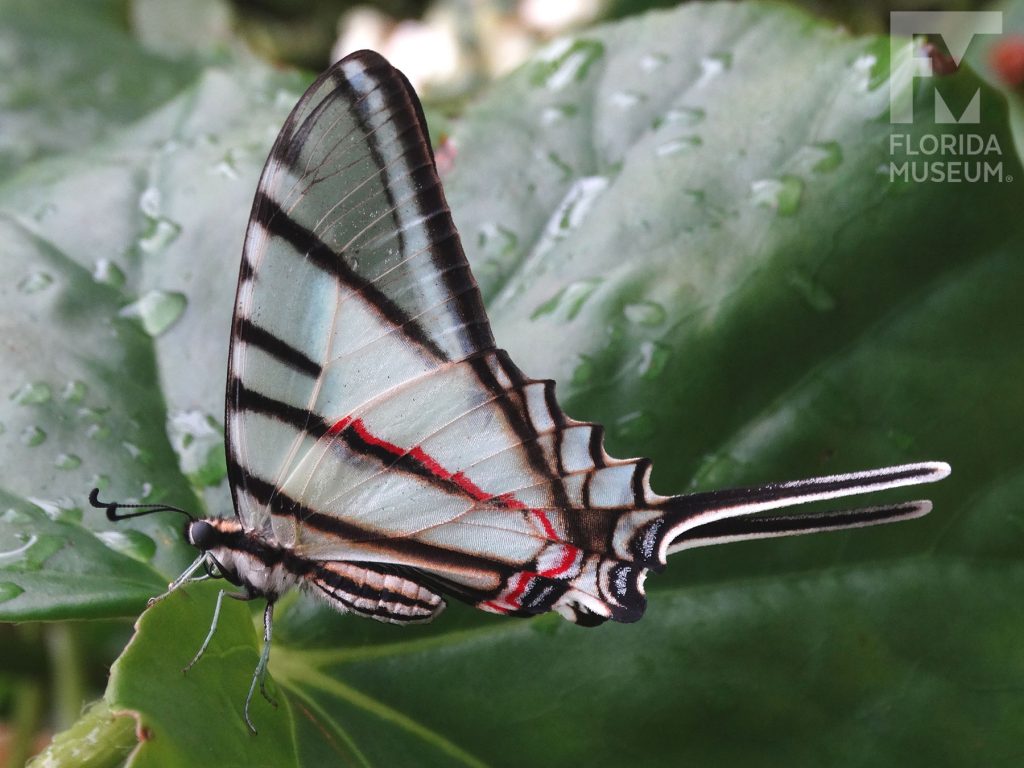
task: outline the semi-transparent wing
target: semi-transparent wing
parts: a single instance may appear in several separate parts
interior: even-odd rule
[[[478,291],[465,259],[436,172],[418,101],[404,77],[376,54],[361,51],[336,64],[312,85],[289,117],[268,158],[257,191],[243,253],[232,334],[227,387],[227,454],[236,512],[247,529],[268,531],[270,522],[266,485],[280,486],[332,422],[402,384],[494,345]]]

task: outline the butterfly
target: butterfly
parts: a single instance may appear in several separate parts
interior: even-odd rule
[[[243,717],[255,733],[248,711],[257,685],[264,691],[275,600],[297,587],[340,611],[398,624],[431,621],[451,596],[491,613],[524,617],[555,611],[578,625],[636,621],[645,613],[645,576],[663,570],[670,554],[688,548],[748,539],[858,527],[922,516],[932,508],[927,500],[805,515],[757,515],[775,508],[939,480],[951,471],[945,462],[926,462],[762,486],[665,497],[651,492],[649,459],[614,459],[605,452],[601,426],[571,419],[558,407],[553,381],[528,378],[497,345],[441,187],[421,105],[408,80],[377,53],[360,50],[335,63],[310,86],[285,122],[261,174],[245,239],[232,326],[226,390],[226,454],[235,518],[189,519],[185,536],[200,554],[164,595],[197,578],[222,577],[242,590],[219,592],[210,632],[189,666],[197,662],[213,636],[224,597],[265,600],[263,651],[246,699]],[[114,520],[175,508],[101,502],[94,491],[89,500]]]

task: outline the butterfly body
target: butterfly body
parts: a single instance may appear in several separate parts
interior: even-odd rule
[[[939,480],[950,472],[943,462],[926,462],[769,485],[675,496],[660,496],[650,489],[648,459],[615,459],[605,452],[601,425],[571,419],[559,408],[553,381],[528,378],[494,342],[486,312],[441,188],[419,101],[405,77],[374,52],[360,51],[335,64],[308,88],[281,130],[259,181],[244,245],[231,335],[225,416],[227,465],[236,518],[192,521],[186,535],[201,555],[171,590],[203,567],[243,588],[238,598],[266,598],[264,649],[254,682],[263,678],[269,652],[273,603],[295,586],[343,611],[397,624],[431,620],[449,595],[488,612],[527,617],[553,610],[579,625],[636,621],[645,613],[645,577],[664,568],[671,552],[709,544],[865,526],[922,516],[931,503],[920,501],[806,515],[758,514],[793,505]]]
[[[299,588],[327,602],[337,610],[354,613],[393,623],[412,623],[429,620],[445,606],[440,597],[407,580],[384,571],[338,561],[317,561],[297,555],[293,550],[255,532],[244,530],[236,519],[208,518],[191,522],[186,529],[186,540],[207,556],[219,575],[231,583],[243,588],[246,599],[261,598],[272,604],[291,588]]]

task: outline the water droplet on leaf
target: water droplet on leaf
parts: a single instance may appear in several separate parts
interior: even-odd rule
[[[632,108],[641,102],[647,99],[647,95],[634,91],[618,91],[610,95],[610,101],[612,105],[620,109],[627,110]]]
[[[702,58],[700,62],[701,72],[693,87],[698,88],[703,87],[726,71],[731,68],[732,62],[732,55],[729,53],[718,53]]]
[[[800,206],[804,184],[800,178],[792,175],[785,175],[777,179],[763,179],[752,182],[751,187],[752,198],[755,204],[766,207],[774,208],[779,216],[792,216],[797,212]]]
[[[834,310],[837,305],[837,300],[821,283],[802,270],[793,270],[788,277],[788,284],[794,288],[803,300],[815,311],[824,313]]]
[[[46,432],[34,425],[30,425],[22,430],[20,436],[20,440],[22,444],[28,447],[35,447],[42,444],[46,440],[47,436]]]
[[[667,313],[664,307],[660,304],[653,301],[644,300],[625,305],[622,312],[629,321],[636,324],[650,327],[659,325],[665,321]]]
[[[80,457],[74,454],[60,453],[55,460],[55,465],[58,469],[65,470],[70,470],[75,469],[81,466],[82,461]]]
[[[535,86],[543,86],[553,91],[559,90],[574,82],[581,82],[585,80],[592,65],[604,55],[604,45],[600,41],[584,39],[573,40],[567,39],[557,41],[541,52],[539,61],[533,66],[531,81]]]
[[[158,336],[170,328],[180,317],[187,305],[187,300],[183,293],[152,290],[124,308],[119,312],[119,316],[127,318],[138,318],[146,332],[152,336]]]
[[[689,151],[699,147],[703,144],[702,137],[695,135],[691,135],[672,140],[659,145],[656,149],[656,154],[660,157],[667,156]]]
[[[94,280],[98,283],[108,285],[117,288],[122,287],[126,281],[125,275],[121,268],[113,261],[104,258],[96,260],[92,275]]]
[[[0,551],[0,566],[6,567],[15,566],[21,570],[39,570],[48,558],[65,546],[62,540],[52,536],[45,535],[41,536],[34,533],[18,533],[13,537],[15,541],[11,541],[5,536],[4,546],[15,545]]]
[[[653,72],[661,68],[669,61],[669,57],[662,53],[655,53],[642,56],[640,60],[640,67],[645,72]]]
[[[62,391],[61,396],[64,401],[71,403],[79,403],[83,401],[88,391],[87,385],[83,382],[79,380],[72,380],[67,383]]]
[[[12,582],[4,581],[0,583],[0,603],[9,601],[24,593],[24,589],[17,584]]]
[[[568,320],[574,320],[588,299],[603,281],[601,278],[591,278],[575,281],[564,287],[553,296],[535,309],[531,316],[531,320],[535,320],[545,315],[552,314],[558,311]]]
[[[662,374],[670,358],[671,348],[659,342],[644,341],[639,345],[640,361],[638,368],[638,375],[647,380],[654,380]]]
[[[833,171],[842,163],[843,157],[841,148],[838,142],[834,141],[822,142],[811,145],[812,149],[818,150],[820,155],[811,167],[812,172],[823,173]]]
[[[566,104],[546,107],[541,111],[540,120],[542,126],[547,127],[554,125],[567,118],[575,117],[578,113],[578,108],[574,105]]]
[[[53,282],[53,277],[47,273],[43,272],[34,272],[21,280],[18,284],[18,288],[22,293],[29,294],[37,293],[49,287]]]
[[[181,469],[189,478],[193,485],[204,487],[214,486],[220,483],[226,475],[227,470],[223,444],[224,438],[223,429],[216,419],[199,411],[182,411],[171,414],[168,421],[168,434],[172,445],[177,453]]]
[[[139,201],[139,207],[143,214],[150,218],[156,218],[160,215],[161,199],[161,195],[160,191],[157,187],[151,186],[145,189],[140,196]]]
[[[105,531],[95,534],[109,548],[119,553],[143,562],[149,562],[156,553],[156,544],[151,538],[136,530],[127,529],[116,531]]]
[[[25,384],[13,393],[9,399],[20,405],[38,405],[48,403],[52,398],[52,391],[48,383],[42,382],[33,382]]]
[[[652,126],[655,130],[664,126],[672,126],[688,128],[693,127],[701,123],[706,118],[706,111],[700,108],[690,107],[676,107],[668,110],[662,115],[657,117]]]
[[[149,219],[138,242],[139,248],[144,252],[148,254],[160,252],[176,239],[181,231],[181,225],[166,218]]]

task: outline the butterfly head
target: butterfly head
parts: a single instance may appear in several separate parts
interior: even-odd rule
[[[202,552],[207,552],[217,547],[221,544],[219,533],[215,526],[208,521],[200,519],[191,521],[186,525],[185,531],[185,535],[187,542]]]

